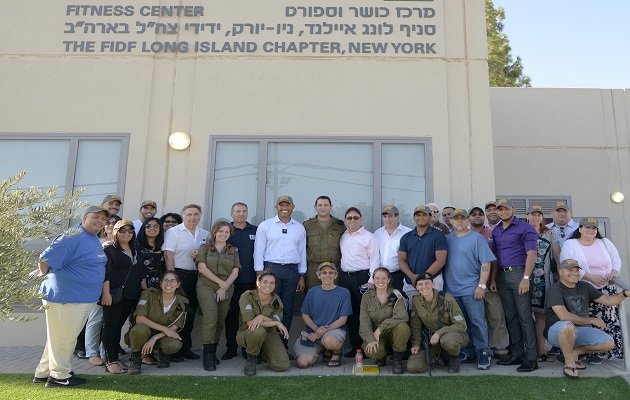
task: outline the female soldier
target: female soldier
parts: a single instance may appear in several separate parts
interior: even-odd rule
[[[170,366],[169,356],[179,351],[182,345],[181,338],[177,332],[185,325],[187,299],[180,291],[180,281],[177,274],[169,271],[163,274],[160,280],[160,288],[149,288],[143,292],[136,308],[135,317],[135,324],[130,330],[128,337],[133,356],[133,365],[128,369],[129,374],[141,374],[142,357],[152,354],[156,347],[159,351],[159,357],[158,368],[166,368]]]
[[[409,318],[404,297],[398,290],[392,289],[390,271],[386,268],[380,267],[375,269],[372,276],[376,290],[370,291],[363,295],[360,310],[360,334],[364,341],[363,347],[367,356],[377,359],[375,364],[385,367],[388,348],[393,348],[393,374],[402,374],[404,370],[402,362],[402,357],[407,347],[407,343],[410,336],[410,329],[407,323]]]
[[[274,293],[276,278],[275,274],[270,270],[264,270],[257,278],[257,290],[251,290],[244,292],[239,301],[241,326],[237,335],[237,341],[238,345],[245,348],[247,354],[247,358],[244,370],[244,375],[251,376],[256,374],[256,364],[258,355],[262,352],[272,370],[283,373],[289,369],[289,359],[288,354],[276,330],[280,332],[287,341],[289,337],[289,333],[286,327],[282,324],[281,320],[283,313],[283,305],[278,295]]]
[[[233,232],[233,226],[228,221],[219,221],[214,224],[211,230],[209,242],[200,247],[196,259],[199,276],[196,289],[198,299],[203,316],[202,334],[203,348],[203,368],[207,371],[215,371],[217,366],[220,362],[216,355],[217,347],[223,328],[224,321],[228,311],[230,302],[228,300],[233,294],[233,283],[237,276],[241,267],[237,248],[226,242]]]

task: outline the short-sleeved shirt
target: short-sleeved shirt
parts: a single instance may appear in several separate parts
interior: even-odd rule
[[[149,288],[142,293],[135,310],[134,317],[143,316],[152,321],[164,326],[168,327],[172,325],[176,325],[181,329],[184,325],[186,317],[186,304],[188,304],[188,299],[183,296],[176,294],[174,301],[168,311],[164,312],[164,307],[162,299],[162,291],[158,288]]]
[[[234,225],[234,234],[228,239],[228,243],[238,248],[239,259],[241,266],[241,270],[234,283],[239,284],[252,283],[256,282],[256,273],[254,269],[254,245],[256,237],[257,228],[258,227],[247,222],[245,228],[239,228]]]
[[[175,268],[186,270],[196,270],[196,266],[195,262],[191,256],[191,253],[207,242],[209,236],[209,232],[203,229],[196,227],[194,235],[186,228],[184,224],[180,224],[167,230],[164,235],[164,243],[162,246],[162,251],[169,251],[173,252],[174,264]]]
[[[447,260],[443,270],[444,278],[444,290],[448,293],[455,297],[466,296],[473,295],[478,286],[481,270],[481,264],[494,261],[495,257],[489,248],[486,239],[480,234],[471,230],[469,233],[459,238],[453,233],[447,236],[448,245],[449,251]]]
[[[514,217],[512,221],[504,230],[503,223],[499,223],[492,231],[494,246],[497,257],[499,267],[516,266],[524,266],[527,258],[527,251],[537,251],[538,246],[537,243],[539,236],[535,229],[528,223]]]
[[[211,248],[207,243],[199,247],[197,258],[195,260],[196,263],[202,262],[205,263],[207,268],[215,275],[221,279],[226,280],[232,272],[235,267],[240,270],[241,266],[237,248],[229,244],[224,247],[221,252],[217,252],[216,249]],[[216,282],[212,281],[201,274],[199,274],[198,286],[205,284],[211,285],[209,286],[218,291],[219,286]]]
[[[570,288],[565,286],[560,280],[548,289],[546,296],[545,306],[547,315],[544,333],[545,338],[547,336],[548,328],[560,320],[551,307],[560,305],[565,307],[569,312],[581,317],[589,318],[589,311],[590,303],[600,298],[603,294],[588,283],[579,280],[574,287]]]
[[[308,315],[318,327],[330,325],[341,317],[352,315],[352,309],[350,297],[350,293],[347,289],[337,286],[333,289],[325,291],[321,285],[312,288],[308,291],[301,309],[301,312]],[[307,332],[311,333],[313,330],[307,327]]]
[[[407,262],[411,270],[415,274],[424,274],[432,264],[436,261],[435,252],[442,250],[448,250],[448,246],[446,237],[441,231],[429,226],[422,236],[419,236],[415,228],[403,235],[400,241],[399,252],[407,253]],[[405,277],[406,282],[410,284],[413,282],[407,277]],[[436,274],[441,274],[441,271]]]
[[[91,234],[80,226],[76,226],[55,239],[48,248],[42,252],[39,259],[51,267],[39,290],[43,294],[46,301],[57,303],[95,303],[100,299],[105,273],[105,267],[107,259],[100,242],[97,236]]]

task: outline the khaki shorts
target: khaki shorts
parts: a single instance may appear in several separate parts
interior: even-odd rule
[[[308,341],[304,344],[300,338],[297,339],[294,345],[293,349],[296,355],[305,354],[316,356],[325,348],[321,343],[321,339],[330,335],[331,335],[341,342],[344,343],[346,336],[346,331],[342,329],[335,329],[325,333],[323,337],[315,342]]]

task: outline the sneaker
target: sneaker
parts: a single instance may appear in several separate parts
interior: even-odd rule
[[[595,355],[593,355],[589,360],[589,364],[592,365],[598,365],[602,364],[603,361],[602,358],[599,357]]]
[[[556,356],[561,355],[561,349],[557,347],[553,346],[547,353],[547,355]]]
[[[491,356],[486,352],[482,352],[479,357],[478,360],[477,369],[482,370],[489,370],[490,368]]]
[[[51,376],[49,376],[45,385],[46,388],[69,387],[76,386],[87,383],[85,379],[74,377],[76,376],[70,376],[69,378],[61,379],[56,379]]]
[[[468,354],[461,352],[459,358],[460,364],[473,363],[475,362],[475,357],[467,355]]]
[[[34,375],[32,382],[36,384],[45,383],[48,381],[48,377],[39,378],[35,376]],[[72,370],[70,373],[71,376],[74,376],[74,372]]]

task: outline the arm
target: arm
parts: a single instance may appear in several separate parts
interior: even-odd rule
[[[417,314],[414,314],[410,319],[411,337],[412,353],[416,354],[420,348],[422,337],[422,330],[423,326],[422,322]],[[413,348],[417,349],[415,353],[414,353]]]
[[[496,276],[498,272],[498,260],[497,262],[496,260],[491,263],[491,267],[490,276],[488,283],[488,289],[493,292],[496,292]]]
[[[441,336],[448,332],[456,332],[465,333],[467,328],[466,324],[465,319],[461,310],[454,299],[448,295],[446,295],[445,302],[445,311],[444,326],[436,332]]]
[[[369,344],[377,341],[374,335],[374,328],[369,314],[368,307],[368,296],[366,293],[362,298],[360,309],[359,323],[360,321],[359,332],[360,336]]]
[[[45,276],[49,271],[51,267],[43,261],[39,261],[38,263],[38,267],[40,272],[40,276]]]
[[[630,290],[624,290],[620,293],[614,294],[615,295],[610,295],[608,296],[604,295],[596,299],[595,302],[608,306],[612,306],[619,305],[626,297],[630,295]],[[623,296],[625,292],[627,296]]]
[[[173,251],[171,251],[165,250],[164,252],[163,250],[165,261],[165,266],[167,271],[173,271],[175,270],[174,261],[174,255]]]
[[[391,316],[380,323],[378,328],[382,332],[392,328],[400,323],[407,323],[409,319],[409,314],[406,309],[404,298],[400,298],[396,300],[393,308],[393,312]]]
[[[435,256],[436,260],[431,264],[427,270],[427,272],[428,272],[434,275],[442,269],[445,264],[447,256],[447,250],[436,250],[435,252]]]
[[[485,285],[488,280],[490,274],[491,262],[486,262],[481,265],[480,277],[479,280],[479,285]],[[474,295],[475,300],[480,300],[484,298],[485,294],[485,290],[478,286],[475,290]]]
[[[620,277],[621,262],[620,257],[618,251],[612,242],[605,238],[601,240],[604,242],[604,247],[609,255],[611,260],[611,272],[607,276],[608,281],[612,281],[612,279]]]
[[[175,329],[179,328],[176,324],[171,327],[168,327],[157,323],[151,320],[143,315],[136,315],[136,324],[143,324],[154,330],[161,332],[153,336],[154,340],[159,340],[160,338],[168,336],[179,339],[181,338]]]
[[[601,329],[604,329],[606,325],[602,320],[598,318],[588,317],[581,317],[568,311],[565,306],[561,305],[556,305],[551,307],[554,312],[560,320],[572,322],[576,325],[593,325],[597,326]],[[607,297],[606,295],[601,297]],[[597,299],[598,302],[601,299]]]
[[[398,261],[401,271],[411,280],[412,284],[416,277],[416,274],[413,273],[410,268],[409,264],[407,263],[408,257],[408,256],[407,252],[399,251],[398,254]]]
[[[264,268],[264,258],[266,243],[266,225],[264,222],[260,224],[256,233],[256,236],[254,244],[254,270],[258,273],[262,272]]]
[[[525,264],[525,270],[524,275],[527,275],[531,277],[534,267],[537,256],[537,252],[538,251],[534,250],[527,251],[527,256]],[[530,281],[522,278],[519,284],[519,295],[525,295],[530,289]]]

